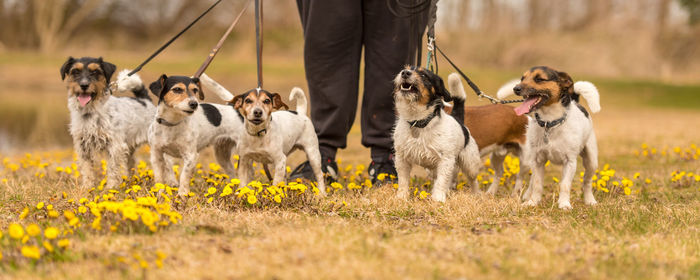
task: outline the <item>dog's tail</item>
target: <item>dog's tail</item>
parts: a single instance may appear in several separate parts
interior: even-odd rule
[[[200,77],[200,81],[204,87],[205,87],[216,95],[221,99],[225,101],[230,101],[234,99],[234,95],[225,88],[204,73]]]
[[[497,92],[497,96],[499,99],[503,99],[515,94],[513,90],[513,88],[521,81],[518,79],[513,79],[501,86]]]
[[[453,73],[448,76],[448,83],[449,91],[452,96],[454,104],[451,114],[457,121],[464,125],[465,109],[466,93],[460,77],[458,73]]]
[[[306,115],[307,113],[307,100],[304,92],[301,88],[297,87],[294,87],[291,92],[290,95],[290,101],[296,101],[296,111],[301,114]]]
[[[135,74],[128,76],[128,73],[132,70],[124,69],[118,74],[117,81],[117,92],[124,92],[131,91],[136,98],[149,99],[148,92],[143,83],[139,75]]]
[[[590,82],[586,81],[579,81],[574,84],[574,92],[584,97],[586,100],[590,109],[592,113],[596,113],[601,110],[599,93],[595,85]]]

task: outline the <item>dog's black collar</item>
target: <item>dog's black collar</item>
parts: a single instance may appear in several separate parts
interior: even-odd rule
[[[156,121],[159,124],[166,126],[171,127],[179,125],[182,121],[176,123],[172,123],[162,118],[157,118]]]
[[[267,129],[263,129],[259,131],[256,134],[257,137],[261,137],[265,135],[267,133]]]
[[[441,105],[437,105],[435,109],[430,115],[425,118],[420,120],[408,121],[408,123],[411,127],[424,128],[431,122],[433,118],[441,116],[440,115],[440,111],[443,107]]]
[[[550,121],[543,121],[540,117],[538,113],[535,113],[535,117],[537,122],[539,126],[544,128],[546,129],[550,129],[559,125],[562,124],[567,117],[567,113],[565,111],[563,115],[561,118],[560,118]]]

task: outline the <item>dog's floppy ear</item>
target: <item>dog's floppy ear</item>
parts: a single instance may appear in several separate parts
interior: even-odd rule
[[[243,101],[247,95],[248,94],[241,94],[236,96],[228,103],[230,104],[237,110],[241,108],[243,104]]]
[[[159,78],[159,79],[153,82],[149,85],[149,88],[153,95],[154,95],[160,98],[162,94],[162,92],[165,88],[165,83],[167,79],[168,78],[166,74],[162,74]]]
[[[199,78],[198,77],[194,77],[193,79],[192,77],[193,82],[196,84],[199,89],[199,93],[198,96],[200,100],[204,100],[204,98],[205,98],[203,89],[202,84]]]
[[[569,74],[565,72],[561,72],[557,71],[559,85],[563,93],[569,94],[573,94],[574,93],[573,86],[573,81]]]
[[[452,101],[452,97],[448,90],[446,88],[444,82],[441,77],[440,78],[437,74],[430,72],[429,78],[434,88],[435,94],[438,96],[442,97],[444,101],[448,102]]]
[[[109,83],[111,78],[113,74],[116,70],[116,66],[113,64],[105,61],[104,62],[102,57],[99,57],[98,60],[103,71],[106,79],[106,82]]]
[[[61,66],[60,71],[61,76],[62,80],[65,80],[65,77],[68,73],[70,69],[75,62],[77,60],[71,56],[69,56],[69,57],[65,63]]]
[[[271,96],[270,96],[273,102],[273,108],[277,110],[278,110],[283,107],[287,110],[289,109],[288,105],[282,102],[281,96],[277,93],[272,93]]]

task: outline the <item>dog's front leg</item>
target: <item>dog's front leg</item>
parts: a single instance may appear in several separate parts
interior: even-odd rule
[[[520,161],[520,169],[517,175],[516,176],[515,184],[511,194],[511,197],[516,198],[520,197],[522,191],[524,178],[528,173],[530,169],[523,161]]]
[[[531,177],[530,184],[529,188],[526,194],[527,200],[522,204],[528,206],[536,206],[540,202],[542,194],[543,182],[542,182],[544,174],[544,163],[536,162],[532,171],[533,173]]]
[[[570,201],[570,194],[572,181],[575,174],[577,163],[576,161],[577,159],[575,155],[572,160],[570,157],[564,164],[562,170],[562,179],[560,182],[560,190],[558,202],[558,208],[568,210],[572,208]]]
[[[437,170],[437,177],[434,184],[432,194],[432,200],[440,202],[445,202],[447,194],[451,185],[453,181],[453,174],[455,171],[456,161],[456,157],[448,157],[443,159],[438,163]]]
[[[241,155],[239,160],[238,173],[240,182],[240,186],[243,187],[247,186],[250,182],[253,176],[252,171],[252,160],[249,158],[245,156]]]
[[[273,180],[272,184],[275,185],[285,182],[286,168],[286,157],[284,154],[280,154],[280,156],[276,158],[273,158],[274,174],[271,174],[273,178]]]
[[[489,195],[495,196],[500,184],[500,181],[502,177],[504,172],[504,168],[503,164],[506,156],[505,152],[499,151],[493,151],[491,158],[491,162],[493,169],[495,172],[495,176],[493,177],[493,181],[490,186],[486,193]]]
[[[109,158],[107,164],[107,188],[112,189],[117,187],[122,181],[123,168],[125,168],[127,163],[127,158],[129,151],[128,147],[123,141],[117,140],[113,140],[112,145],[108,148],[108,152]]]
[[[82,179],[81,182],[81,188],[88,188],[95,187],[97,174],[95,167],[96,162],[94,157],[97,156],[96,153],[92,153],[82,148],[77,143],[75,149],[79,159],[78,163]]]
[[[188,194],[192,175],[193,175],[197,161],[198,155],[197,151],[188,151],[183,154],[183,165],[181,171],[180,178],[179,182],[178,195],[183,196]]]
[[[397,197],[404,200],[408,198],[409,190],[410,176],[412,165],[405,160],[402,155],[397,153],[395,157],[395,163],[397,171],[398,181],[398,188]]]

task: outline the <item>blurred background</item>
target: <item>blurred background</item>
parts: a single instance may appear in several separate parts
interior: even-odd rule
[[[624,111],[630,106],[693,111],[700,108],[700,0],[574,0],[558,1],[536,0],[439,0],[437,38],[439,44],[485,91],[493,93],[503,83],[535,65],[548,65],[568,72],[576,79],[592,79],[601,89],[604,110],[612,107]],[[0,153],[40,148],[69,147],[71,140],[67,132],[68,116],[65,87],[60,79],[59,68],[68,56],[102,56],[122,69],[132,69],[164,42],[189,23],[214,1],[189,0],[0,0],[0,131]],[[264,67],[266,88],[285,93],[293,86],[307,87],[304,77],[302,53],[303,39],[295,0],[267,0],[264,13]],[[140,72],[145,83],[149,83],[162,73],[190,75],[195,71],[246,1],[224,0],[218,7]],[[255,53],[252,6],[238,25],[207,73],[235,92],[242,92],[255,86]],[[446,61],[440,61],[440,75],[446,75],[452,71]],[[470,104],[487,104],[470,96]],[[208,96],[208,101],[221,102],[214,97]],[[360,134],[357,124],[352,133]]]

